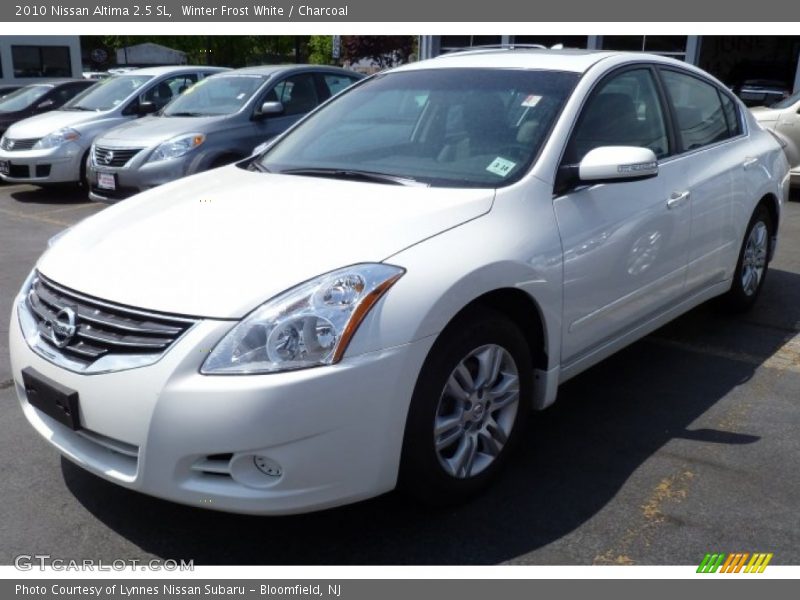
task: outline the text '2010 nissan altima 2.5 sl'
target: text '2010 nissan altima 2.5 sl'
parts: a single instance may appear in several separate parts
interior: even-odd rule
[[[53,241],[28,278],[13,308],[10,343],[15,385],[24,414],[36,430],[69,459],[116,484],[177,502],[245,513],[276,514],[314,510],[364,499],[398,487],[433,504],[463,500],[489,484],[522,434],[525,414],[553,403],[559,384],[696,305],[718,295],[733,309],[747,310],[759,295],[776,243],[778,226],[789,183],[787,162],[779,144],[719,82],[693,67],[663,57],[624,53],[493,49],[464,52],[397,68],[362,81],[309,115],[254,158],[153,189],[97,214]]]

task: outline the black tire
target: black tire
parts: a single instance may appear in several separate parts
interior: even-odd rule
[[[88,170],[87,165],[89,158],[90,150],[87,150],[84,154],[82,158],[80,170],[79,179],[75,187],[84,190],[88,194],[90,187],[90,183],[88,177]]]
[[[774,224],[770,213],[765,205],[760,204],[754,212],[746,229],[739,255],[730,290],[721,297],[721,305],[726,311],[736,313],[746,312],[752,308],[760,293],[767,275],[769,265],[768,260],[772,250],[772,238],[774,234]],[[756,285],[745,286],[745,276],[746,262],[749,258],[748,253],[748,245],[751,240],[751,236],[755,229],[765,227],[766,237],[766,244],[762,271]]]
[[[517,443],[529,412],[532,398],[532,364],[531,351],[522,333],[510,319],[495,311],[481,309],[471,311],[448,326],[439,337],[425,361],[413,393],[405,430],[398,486],[401,491],[426,504],[441,506],[463,502],[484,489],[502,468]],[[483,390],[470,396],[475,402],[453,400],[450,392],[445,392],[448,380],[458,365],[473,352],[484,348],[505,361],[493,383],[513,381],[512,360],[518,375],[518,396],[515,415],[510,414],[510,407],[492,410],[492,406],[502,406],[510,394],[493,401]],[[443,405],[460,403],[459,407],[451,409],[464,415],[469,414],[469,422],[458,425],[464,438],[474,436],[463,444],[483,450],[474,455],[475,474],[453,475],[444,464],[457,463],[455,455],[462,442],[460,438],[451,446],[437,452],[434,435],[434,425],[437,418],[442,419]],[[487,438],[504,427],[506,440],[500,448],[488,446],[497,442]],[[478,375],[479,357],[471,357],[464,365],[474,364]],[[484,402],[483,408],[477,416],[477,404]],[[452,459],[442,455],[450,452],[454,451]],[[495,351],[498,346],[506,353]],[[487,450],[497,455],[491,458]],[[448,435],[441,434],[440,441]]]

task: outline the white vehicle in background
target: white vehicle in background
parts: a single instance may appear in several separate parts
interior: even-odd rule
[[[552,404],[560,384],[706,300],[722,295],[729,308],[746,311],[757,299],[776,245],[781,209],[789,188],[787,160],[778,144],[721,83],[694,67],[663,57],[630,53],[495,49],[457,53],[383,72],[353,86],[290,128],[260,155],[149,190],[91,217],[52,241],[15,301],[9,335],[14,386],[26,418],[45,439],[73,462],[121,486],[190,505],[259,515],[303,512],[348,503],[400,487],[417,498],[436,503],[464,500],[488,485],[523,434],[526,413]]]
[[[17,122],[8,129],[0,140],[0,176],[4,181],[14,183],[28,183],[41,186],[56,184],[85,184],[87,159],[94,137],[127,121],[158,111],[173,98],[202,78],[228,69],[213,67],[180,66],[147,68],[103,79],[58,109]]]
[[[794,187],[800,185],[800,91],[767,107],[756,107],[750,109],[759,123],[775,135],[783,147],[791,168],[791,182]]]

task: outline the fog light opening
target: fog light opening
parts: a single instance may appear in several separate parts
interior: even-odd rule
[[[253,458],[253,463],[258,470],[265,475],[276,478],[281,477],[283,473],[280,465],[273,460],[261,455],[255,455]]]

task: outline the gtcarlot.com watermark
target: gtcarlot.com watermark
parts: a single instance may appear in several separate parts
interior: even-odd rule
[[[48,554],[21,554],[14,557],[14,565],[17,570],[24,571],[38,570],[69,571],[104,571],[109,572],[114,571],[118,572],[131,571],[176,571],[181,572],[194,570],[194,560],[153,559],[144,561],[136,559],[117,559],[109,561],[88,559],[67,559],[55,558]]]

